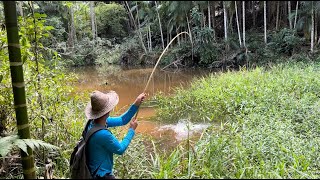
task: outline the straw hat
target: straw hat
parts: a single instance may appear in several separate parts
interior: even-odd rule
[[[95,90],[97,91],[93,91],[90,96],[91,100],[87,105],[85,109],[85,113],[87,118],[90,119],[96,119],[101,117],[112,110],[117,104],[118,104],[119,100],[118,94],[114,91],[111,91],[107,93],[103,93],[99,91]]]

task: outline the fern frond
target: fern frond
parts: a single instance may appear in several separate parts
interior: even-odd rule
[[[19,148],[23,151],[28,155],[29,155],[27,151],[27,144],[20,140],[21,139],[16,139],[13,143],[13,145],[18,146],[18,148]]]
[[[34,139],[19,139],[19,136],[17,135],[11,135],[6,137],[0,138],[0,156],[3,157],[7,155],[14,147],[18,147],[19,148],[27,154],[28,154],[27,149],[27,147],[29,147],[33,150],[42,148],[48,150],[56,150],[60,148],[58,147],[40,140]]]
[[[3,157],[7,155],[11,150],[13,147],[13,141],[14,141],[19,138],[18,137],[17,135],[11,135],[6,137],[0,138],[0,156]]]
[[[33,150],[42,148],[48,150],[56,150],[60,148],[58,147],[53,145],[40,140],[32,139],[19,139],[22,141],[26,144],[32,149],[33,149]]]

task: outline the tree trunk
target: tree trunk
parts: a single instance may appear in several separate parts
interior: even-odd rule
[[[146,39],[147,43],[148,52],[150,52],[150,47],[149,34],[149,27],[148,27],[146,35],[146,36],[147,41]]]
[[[140,17],[139,19],[139,13],[137,1],[136,0],[136,5],[137,15],[137,19],[138,25],[137,29],[139,34],[140,34],[141,40],[142,45],[145,52],[145,54],[147,54],[147,50],[144,44],[141,31],[140,30],[140,19],[139,21]]]
[[[215,1],[213,1],[213,8],[212,15],[213,13],[212,18],[212,23],[213,35],[214,39],[216,39],[215,26]]]
[[[137,29],[133,15],[127,2],[128,1],[124,1],[125,6],[128,12],[129,19],[131,27],[134,27],[131,29],[136,30],[137,30]]]
[[[318,28],[317,27],[318,25],[316,12],[313,13],[315,13],[314,18],[314,40],[316,43],[317,39],[317,35],[318,37],[317,30]]]
[[[291,3],[292,2],[288,1],[288,18],[289,16],[291,12]],[[287,19],[289,19],[289,26],[291,30],[292,28],[292,22],[290,18]]]
[[[180,47],[181,43],[180,45],[180,37],[178,35],[177,39],[179,47]],[[176,28],[176,34],[179,34],[179,28],[180,27]]]
[[[279,8],[280,4],[280,1],[278,1],[277,4],[277,9],[276,22],[276,30],[278,30],[279,24],[279,10],[280,6]]]
[[[210,5],[210,1],[208,1],[208,26],[210,30],[211,28],[211,14]]]
[[[68,39],[69,47],[72,47],[72,51],[73,51],[74,45],[76,42],[76,33],[74,23],[74,15],[73,8],[71,5],[70,10],[70,14],[71,18],[69,26],[69,35]]]
[[[190,26],[190,22],[189,21],[188,16],[186,13],[186,18],[189,32],[189,36],[191,43],[192,49],[192,53],[191,51],[192,55],[192,63],[193,61],[193,53],[194,55],[193,48],[193,38]]]
[[[187,24],[189,33],[191,40],[190,38],[191,42],[192,44],[193,39],[192,38],[192,34],[190,26],[190,24],[187,14],[186,15]]]
[[[13,92],[15,113],[16,113],[17,124],[18,134],[21,139],[30,139],[30,129],[28,121],[27,107],[26,102],[25,87],[23,74],[23,70],[21,57],[21,53],[19,41],[18,26],[17,22],[16,3],[15,1],[3,1],[4,7],[5,20],[7,33],[8,44],[8,48],[10,64],[10,68]],[[27,149],[28,155],[20,149],[23,172],[24,179],[36,179],[36,171],[34,161],[33,150],[29,146]]]
[[[23,17],[23,1],[18,1],[18,4],[19,8],[18,6],[20,15],[21,16]]]
[[[242,3],[243,9],[243,42],[244,48],[246,46],[245,39],[245,1],[242,1],[243,5]]]
[[[169,44],[172,38],[172,31],[170,29],[169,34],[169,40],[168,44]],[[168,47],[172,47],[172,42],[171,45]]]
[[[267,11],[266,13],[267,8],[266,10],[267,7],[266,6],[266,1],[264,1],[264,40],[266,44],[267,42],[267,21],[266,17]]]
[[[253,19],[253,26],[255,29],[256,20],[256,15],[255,6],[254,2],[256,1],[252,1],[252,5]]]
[[[228,38],[227,37],[227,16],[226,12],[227,14],[226,10],[225,3],[223,0],[223,4],[224,18],[224,30],[225,40],[226,42]]]
[[[95,20],[94,4],[94,1],[90,1],[90,13],[91,19],[92,33],[93,41],[95,42],[96,37]]]
[[[201,11],[202,15],[203,27],[204,29],[206,25],[206,19],[203,8]]]
[[[148,27],[149,35],[149,45],[150,43],[149,48],[150,46],[149,52],[153,51],[152,50],[152,45],[151,32],[150,23]]]
[[[130,15],[133,21],[133,23],[135,27],[135,28],[138,32],[138,36],[140,40],[140,42],[142,46],[145,53],[146,54],[147,54],[147,50],[144,44],[141,32],[140,31],[140,27],[137,26],[134,19],[132,12],[131,13],[130,8],[126,0],[125,3],[128,9]],[[138,8],[137,10],[137,17],[138,15]],[[137,6],[137,3],[136,4]]]
[[[162,48],[164,49],[165,48],[164,45],[164,41],[162,27],[159,13],[157,8],[158,6],[156,1],[155,0],[156,10],[157,14],[159,23],[160,30],[162,43]]]
[[[312,0],[312,4],[311,13],[312,18],[311,33],[311,53],[313,53],[314,49],[314,23],[315,25],[314,18],[314,5]]]
[[[167,39],[166,37],[167,43],[166,44],[168,45],[170,41],[169,31],[169,27],[168,26],[170,25],[167,25],[167,37],[166,35]]]
[[[237,7],[237,1],[233,1],[235,2],[235,7],[236,19],[238,32],[239,42],[240,48],[242,46],[241,35],[239,24],[238,14]]]
[[[297,14],[299,2],[298,0],[296,6],[295,18],[294,25],[294,29],[296,26],[297,18]]]
[[[97,39],[98,36],[97,29],[98,31],[97,26],[97,24],[96,15],[94,20],[95,22],[95,34],[96,32],[95,36]]]

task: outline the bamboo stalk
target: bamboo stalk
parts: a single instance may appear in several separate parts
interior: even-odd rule
[[[17,124],[18,134],[21,139],[30,139],[30,127],[29,127],[27,110],[25,90],[25,86],[23,74],[23,70],[21,56],[21,51],[19,41],[18,26],[17,22],[16,3],[15,1],[3,1],[6,27],[8,43],[8,47],[12,85],[14,101],[14,105],[16,117]],[[34,161],[33,150],[29,147],[27,149],[28,154],[20,150],[23,170],[23,174],[25,179],[36,179],[36,171]]]

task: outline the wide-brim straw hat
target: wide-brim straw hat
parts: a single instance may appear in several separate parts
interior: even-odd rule
[[[91,101],[88,103],[85,109],[85,112],[87,119],[96,119],[101,117],[109,112],[117,105],[119,101],[119,97],[118,94],[114,91],[110,91],[107,93],[103,93],[99,91],[95,90],[97,91],[93,91],[90,96]]]

